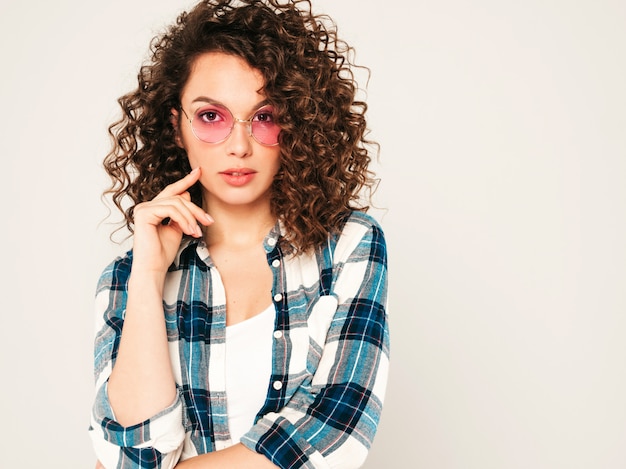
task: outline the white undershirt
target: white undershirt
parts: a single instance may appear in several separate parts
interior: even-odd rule
[[[267,395],[267,391],[272,370],[272,350],[273,332],[276,313],[272,303],[266,310],[249,319],[231,326],[226,326],[226,387],[229,429],[233,443],[239,442],[242,435],[248,432],[252,426],[256,415],[264,403]]]

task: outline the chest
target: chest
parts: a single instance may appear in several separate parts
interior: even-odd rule
[[[267,308],[272,302],[271,294],[273,278],[272,271],[268,265],[265,253],[262,249],[251,249],[236,251],[215,248],[210,251],[212,259],[224,289],[226,310],[226,324],[230,326],[251,318]]]

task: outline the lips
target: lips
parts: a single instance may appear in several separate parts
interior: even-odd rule
[[[224,174],[231,176],[243,176],[248,174],[252,174],[254,172],[246,171],[225,171],[221,173]]]
[[[226,183],[230,185],[239,187],[244,185],[250,182],[254,178],[256,171],[252,169],[246,168],[230,168],[219,173]]]

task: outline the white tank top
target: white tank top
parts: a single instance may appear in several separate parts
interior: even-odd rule
[[[243,435],[248,432],[254,423],[254,418],[264,403],[266,398],[272,369],[272,354],[273,332],[275,321],[275,308],[272,303],[266,310],[251,318],[231,326],[226,326],[226,388],[229,429],[233,443],[238,443]]]

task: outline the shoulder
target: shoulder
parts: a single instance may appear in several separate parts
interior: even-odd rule
[[[365,212],[353,211],[347,216],[341,235],[344,236],[348,236],[353,233],[355,234],[361,232],[369,232],[374,231],[379,233],[383,237],[383,230],[379,222],[372,216]]]
[[[383,262],[386,257],[386,244],[383,230],[379,222],[372,216],[364,212],[354,211],[348,215],[339,235],[334,238],[329,244],[328,248],[333,250],[335,263],[347,260],[350,257],[362,257],[369,258],[373,260],[380,258]]]
[[[132,251],[129,251],[124,254],[115,258],[101,272],[98,282],[98,289],[107,287],[109,288],[114,287],[117,285],[125,284],[129,276],[132,263]]]
[[[128,251],[122,255],[118,256],[109,263],[102,271],[99,278],[106,278],[112,276],[118,275],[122,275],[130,272],[130,268],[133,262],[133,254],[132,250]]]

